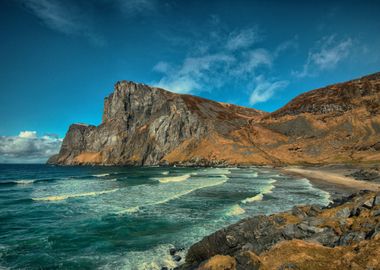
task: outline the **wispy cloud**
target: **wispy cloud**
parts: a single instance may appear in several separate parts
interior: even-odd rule
[[[336,36],[328,36],[317,42],[317,44],[314,48],[310,50],[306,62],[303,67],[301,71],[294,71],[291,73],[297,77],[301,77],[312,76],[316,75],[321,71],[326,70],[330,70],[336,67],[339,62],[340,62],[348,56],[350,51],[352,48],[353,42],[351,38],[348,38],[344,40],[336,40]]]
[[[94,30],[89,15],[73,2],[69,1],[49,0],[20,0],[26,8],[36,16],[49,28],[68,35],[81,36],[86,38],[93,44],[99,46],[105,45],[105,41],[103,37]]]
[[[274,58],[272,54],[268,50],[261,48],[257,49],[242,52],[241,57],[241,59],[238,64],[231,72],[234,76],[238,75],[239,76],[244,76],[242,75],[251,76],[256,73],[255,72],[257,68],[261,67],[265,67],[270,68],[272,65]]]
[[[58,136],[52,134],[39,137],[36,131],[21,131],[18,136],[0,136],[0,163],[44,163],[51,156],[59,152],[62,141]]]
[[[249,102],[252,105],[262,102],[265,102],[272,98],[276,92],[288,86],[289,82],[284,80],[280,81],[270,81],[266,80],[264,76],[260,75],[261,76],[257,76],[254,80],[255,87],[251,93],[250,97]]]
[[[163,73],[164,75],[160,81],[154,85],[180,93],[188,93],[197,90],[201,90],[204,85],[211,84],[215,87],[222,86],[224,78],[223,78],[218,75],[227,73],[228,68],[235,60],[234,56],[223,54],[209,54],[196,57],[187,57],[180,67],[173,67],[164,62],[159,62],[154,68],[154,70]]]
[[[240,90],[247,92],[247,103],[253,104],[266,101],[274,95],[276,91],[287,86],[287,81],[271,80],[268,74],[273,73],[272,68],[276,59],[283,52],[295,46],[296,41],[292,40],[280,44],[272,50],[258,47],[258,41],[262,39],[258,34],[258,27],[245,28],[241,30],[230,31],[223,25],[218,16],[212,15],[210,21],[211,29],[205,34],[196,33],[203,37],[187,48],[188,52],[187,56],[179,63],[175,64],[164,61],[160,61],[153,67],[153,71],[161,74],[161,78],[157,81],[150,83],[156,86],[170,90],[179,93],[195,93],[205,91],[210,92],[227,85],[237,85],[243,89]],[[268,80],[264,80],[262,74],[266,74]],[[252,92],[252,87],[256,87]]]
[[[233,31],[229,36],[226,43],[226,48],[233,51],[234,50],[243,49],[247,48],[251,46],[255,43],[261,40],[261,36],[259,35],[257,27],[256,27],[244,29],[237,31]]]

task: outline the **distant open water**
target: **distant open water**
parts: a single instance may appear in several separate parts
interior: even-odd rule
[[[308,179],[296,179],[280,174],[275,170],[264,168],[199,168],[135,167],[61,167],[45,165],[0,165],[0,269],[150,269],[159,269],[163,266],[176,266],[168,252],[169,248],[173,246],[187,248],[207,235],[244,217],[261,214],[269,214],[286,210],[297,204],[329,204],[329,194],[312,186]]]

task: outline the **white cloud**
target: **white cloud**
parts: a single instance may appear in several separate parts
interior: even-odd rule
[[[270,68],[272,66],[273,60],[273,56],[268,50],[260,48],[251,51],[245,52],[242,55],[242,61],[239,61],[239,65],[232,72],[233,75],[254,75],[255,71],[258,67],[262,66]]]
[[[255,81],[256,86],[253,90],[250,96],[249,103],[252,105],[269,100],[277,91],[282,89],[286,87],[290,83],[287,81],[277,81],[271,82],[267,80],[261,75],[257,77],[256,76]]]
[[[212,84],[214,88],[223,85],[223,78],[219,75],[226,73],[229,65],[233,63],[235,60],[234,56],[223,54],[214,54],[212,55],[205,55],[197,57],[186,57],[181,66],[177,68],[172,68],[166,63],[160,62],[155,66],[155,70],[165,74],[157,83],[152,83],[156,86],[171,90],[178,93],[189,93],[196,90],[201,90],[202,86],[209,84]]]
[[[0,136],[0,163],[44,163],[51,156],[59,152],[62,140],[55,135],[45,135],[39,138],[36,131],[21,131],[18,136]]]
[[[208,26],[201,29],[206,29],[207,33],[199,32],[188,34],[198,41],[186,43],[187,54],[182,61],[176,64],[160,61],[152,69],[161,75],[159,79],[150,83],[150,84],[179,93],[186,93],[195,94],[199,92],[205,91],[209,92],[227,86],[236,86],[241,88],[242,92],[251,93],[252,83],[261,74],[269,74],[273,72],[272,68],[276,59],[285,51],[295,47],[297,42],[296,37],[275,47],[271,50],[264,48],[257,47],[257,42],[261,40],[257,27],[245,28],[239,31],[229,31],[227,27],[222,23],[217,15],[212,15]],[[283,81],[272,82],[266,89],[261,88],[267,85],[262,82],[254,92],[250,102],[250,98],[247,93],[247,102],[252,104],[268,100],[278,89],[286,87],[287,82]]]
[[[340,62],[348,56],[353,44],[352,39],[349,38],[344,40],[337,41],[335,36],[330,36],[324,38],[317,43],[317,46],[309,51],[308,57],[301,71],[293,71],[293,75],[299,77],[303,77],[317,75],[321,71],[334,69],[337,65]]]
[[[257,28],[247,28],[249,29],[244,29],[239,31],[235,31],[230,34],[227,41],[226,46],[227,49],[232,51],[240,49],[244,49],[249,47],[255,43],[261,40],[261,38],[258,33]]]
[[[21,0],[25,7],[41,20],[47,27],[62,33],[69,35],[82,36],[86,38],[95,45],[102,46],[105,44],[105,40],[98,34],[94,31],[92,25],[91,27],[90,19],[85,12],[78,7],[75,2],[54,0]]]
[[[19,137],[22,138],[36,138],[37,134],[37,132],[35,131],[22,131],[19,133]]]

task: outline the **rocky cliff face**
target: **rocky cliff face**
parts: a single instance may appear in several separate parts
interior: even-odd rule
[[[212,101],[189,95],[179,95],[157,88],[153,88],[143,84],[138,84],[131,82],[124,81],[116,83],[113,93],[105,98],[103,118],[101,125],[95,126],[80,124],[71,125],[65,137],[59,154],[50,158],[49,163],[65,164],[142,165],[151,165],[181,162],[198,163],[209,163],[208,157],[186,159],[190,151],[195,148],[205,139],[211,140],[211,136],[228,137],[231,132],[246,124],[249,119],[260,119],[265,113],[256,110]],[[223,159],[216,159],[209,162],[219,162]],[[183,159],[175,158],[182,155]]]
[[[363,78],[319,89],[302,94],[277,111],[271,114],[248,108],[212,101],[194,96],[175,94],[165,90],[125,81],[119,82],[115,85],[114,92],[105,98],[103,120],[99,126],[76,124],[71,125],[64,140],[59,154],[50,158],[48,162],[54,164],[146,165],[167,164],[194,165],[233,165],[268,164],[275,165],[304,163],[373,162],[380,161],[380,72]]]

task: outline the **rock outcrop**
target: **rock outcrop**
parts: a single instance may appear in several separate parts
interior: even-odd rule
[[[358,193],[337,201],[322,209],[317,206],[303,206],[295,207],[290,211],[268,216],[257,216],[244,219],[235,224],[214,233],[195,244],[190,248],[186,256],[186,262],[180,269],[218,270],[289,269],[380,269],[380,260],[378,254],[380,254],[380,193],[362,191]]]
[[[59,154],[50,158],[47,163],[69,165],[80,164],[119,165],[170,165],[177,164],[186,166],[195,165],[260,165],[267,164],[274,165],[307,163],[312,164],[359,162],[380,162],[380,72],[359,79],[326,87],[305,93],[297,97],[282,108],[272,113],[267,113],[253,109],[217,102],[190,95],[180,95],[161,89],[126,81],[118,82],[115,86],[114,92],[105,98],[102,124],[98,126],[79,124],[71,125],[64,140]]]

